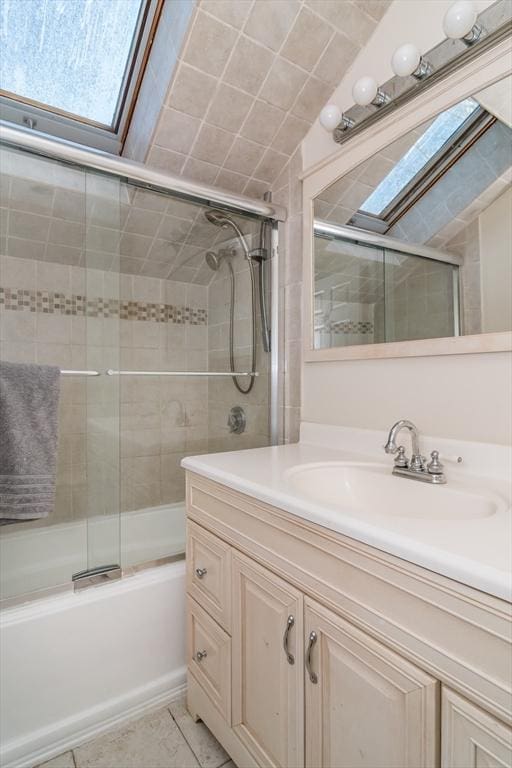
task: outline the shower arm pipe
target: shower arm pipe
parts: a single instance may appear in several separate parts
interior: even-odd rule
[[[285,222],[287,215],[286,208],[277,204],[270,205],[242,195],[237,195],[209,185],[201,184],[173,174],[160,172],[144,164],[122,158],[63,139],[50,137],[33,129],[16,126],[4,120],[0,120],[0,142],[13,148],[23,149],[44,156],[82,166],[162,191],[173,193],[204,203],[205,201],[216,206],[221,206],[278,221]]]

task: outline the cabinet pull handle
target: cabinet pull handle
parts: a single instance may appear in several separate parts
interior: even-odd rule
[[[196,657],[197,662],[199,662],[200,663],[203,659],[207,657],[207,651],[205,650],[201,651],[197,651],[195,655]]]
[[[311,655],[313,647],[317,641],[317,634],[315,631],[311,631],[308,641],[308,645],[306,653],[305,664],[308,675],[311,683],[316,684],[318,683],[318,678],[316,673],[312,671],[311,662]]]
[[[286,627],[284,632],[283,641],[283,647],[289,664],[292,665],[295,663],[295,659],[293,655],[289,652],[288,645],[289,634],[291,629],[295,624],[295,620],[293,616],[289,615],[287,619]]]
[[[198,579],[202,579],[207,573],[207,569],[205,568],[196,568],[195,571],[196,575]]]

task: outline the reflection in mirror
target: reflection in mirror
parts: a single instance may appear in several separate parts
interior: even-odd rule
[[[512,330],[512,190],[512,120],[511,77],[506,79],[448,109],[380,151],[324,190],[314,201],[315,348],[356,345]]]

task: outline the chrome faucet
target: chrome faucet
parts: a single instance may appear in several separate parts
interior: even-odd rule
[[[431,460],[427,465],[425,457],[421,455],[419,444],[419,435],[417,427],[409,420],[400,420],[392,426],[384,449],[386,453],[396,455],[392,474],[435,484],[443,484],[447,482],[443,470],[443,466],[440,461],[438,451],[432,451]],[[404,446],[397,445],[397,438],[402,429],[408,430],[411,437],[412,451],[411,460],[407,458]]]

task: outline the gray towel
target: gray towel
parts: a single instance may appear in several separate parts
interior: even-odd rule
[[[0,525],[45,517],[54,509],[58,427],[58,408],[60,388],[60,369],[53,366],[13,363],[0,361]]]

